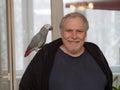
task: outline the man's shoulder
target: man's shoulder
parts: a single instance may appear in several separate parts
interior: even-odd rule
[[[59,39],[54,40],[49,43],[46,43],[44,47],[45,48],[58,48],[61,44],[62,46],[62,42],[61,38],[57,38]]]
[[[97,47],[98,49],[98,45],[92,42],[85,42],[84,46],[89,47]]]
[[[58,48],[62,45],[62,41],[61,38],[57,38],[59,39],[54,40],[49,43],[47,43],[40,49],[38,53],[42,52],[42,53],[55,52],[56,52]]]
[[[89,50],[100,50],[99,46],[97,44],[90,42],[85,42],[84,45],[85,48]]]

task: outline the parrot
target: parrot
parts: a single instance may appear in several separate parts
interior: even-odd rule
[[[32,40],[31,40],[29,45],[28,46],[26,51],[25,52],[24,57],[26,57],[33,51],[37,51],[45,45],[46,40],[48,32],[49,31],[53,29],[53,28],[50,24],[47,24],[43,25],[39,32],[37,34],[33,36]]]

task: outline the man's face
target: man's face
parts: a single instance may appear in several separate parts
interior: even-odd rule
[[[85,41],[86,34],[86,30],[85,23],[78,17],[74,17],[76,18],[68,18],[65,22],[63,27],[61,33],[63,44],[64,49],[68,52],[70,53],[74,53],[72,54],[76,53],[80,53],[83,48],[84,41]]]

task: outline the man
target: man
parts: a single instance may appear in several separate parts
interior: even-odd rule
[[[85,42],[86,34],[87,36],[87,31],[89,27],[87,19],[81,14],[76,12],[75,12],[68,14],[62,18],[60,25],[61,33],[61,38],[54,41],[44,46],[35,56],[29,65],[24,74],[21,80],[19,90],[112,90],[112,73],[104,56],[101,51],[95,44],[87,42]]]

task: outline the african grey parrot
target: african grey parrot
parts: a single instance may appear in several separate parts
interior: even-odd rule
[[[49,24],[45,24],[40,30],[32,39],[30,43],[27,48],[26,53],[25,51],[24,57],[26,57],[33,51],[38,51],[41,47],[42,49],[42,45],[43,47],[46,41],[46,38],[49,30],[52,30],[52,26]]]

